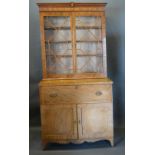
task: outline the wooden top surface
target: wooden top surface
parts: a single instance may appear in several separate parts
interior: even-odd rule
[[[101,2],[96,3],[92,2],[93,3],[85,3],[81,2],[83,3],[69,2],[60,3],[54,2],[50,2],[52,3],[37,3],[38,6],[48,6],[46,5],[51,6],[69,6],[67,7],[72,6],[105,6],[108,4],[106,3],[99,3]]]
[[[111,84],[113,83],[110,79],[106,78],[92,79],[55,79],[49,78],[51,79],[43,79],[40,83],[39,85],[42,86],[57,85],[72,85],[76,84],[74,85],[78,84],[76,85],[87,84]]]
[[[37,3],[38,7],[39,5],[39,10],[42,11],[52,11],[56,12],[55,11],[59,12],[70,11],[78,11],[76,12],[83,11],[94,11],[96,12],[103,11],[105,6],[106,6],[107,3],[83,3],[69,2],[71,3],[66,2],[64,3]]]

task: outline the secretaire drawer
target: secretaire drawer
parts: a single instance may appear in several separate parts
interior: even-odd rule
[[[111,102],[112,100],[112,86],[110,85],[75,85],[73,86],[54,86],[44,87],[40,87],[40,90],[41,104],[45,104],[70,103],[93,103],[96,101],[107,102]]]

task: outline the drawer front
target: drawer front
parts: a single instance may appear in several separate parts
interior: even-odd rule
[[[41,104],[45,104],[70,103],[74,103],[72,104],[79,103],[92,103],[100,101],[103,102],[112,102],[112,85],[77,85],[73,86],[60,86],[46,87],[42,87],[40,88]]]

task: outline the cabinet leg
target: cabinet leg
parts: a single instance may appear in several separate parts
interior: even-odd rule
[[[110,141],[112,148],[114,145],[114,139],[110,139],[109,141]]]
[[[42,141],[42,149],[44,150],[45,149],[47,145],[47,141]]]

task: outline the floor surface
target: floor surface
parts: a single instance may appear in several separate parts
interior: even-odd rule
[[[30,155],[125,155],[125,145],[124,134],[124,130],[122,129],[115,129],[115,146],[113,147],[111,147],[110,143],[107,141],[100,141],[93,143],[88,143],[86,142],[82,144],[48,144],[44,151],[42,148],[40,134],[40,128],[38,127],[31,127],[30,130]]]

